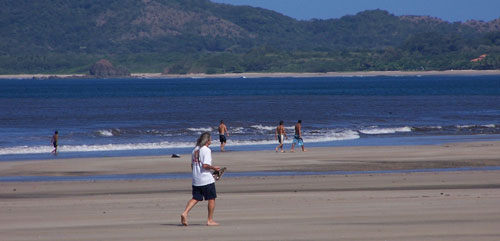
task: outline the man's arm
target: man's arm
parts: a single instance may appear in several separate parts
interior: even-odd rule
[[[208,164],[203,164],[203,168],[208,169],[206,170],[210,170],[219,171],[220,169],[220,167],[216,166],[212,166]]]

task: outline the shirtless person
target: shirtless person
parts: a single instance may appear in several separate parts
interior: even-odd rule
[[[283,142],[286,137],[287,137],[286,134],[284,126],[284,123],[282,119],[279,123],[279,125],[276,129],[275,135],[275,139],[277,139],[279,143],[280,144],[276,147],[276,151],[277,153],[280,148],[281,150],[281,152],[285,152],[283,149]]]
[[[225,151],[224,148],[226,144],[227,140],[226,139],[226,134],[228,138],[229,136],[226,125],[225,125],[223,120],[221,120],[218,129],[219,135],[219,139],[221,144],[220,148],[222,153],[223,152]]]
[[[51,142],[54,148],[54,149],[51,153],[55,155],[57,155],[58,139],[58,131],[55,131],[51,139]]]
[[[301,134],[301,120],[298,120],[298,121],[295,126],[295,132],[294,139],[292,143],[291,152],[293,152],[295,151],[294,148],[296,144],[297,144],[302,147],[302,151],[306,152],[303,141]]]

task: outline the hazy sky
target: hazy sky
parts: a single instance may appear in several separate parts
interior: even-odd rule
[[[396,15],[427,15],[440,18],[447,21],[464,21],[472,19],[490,21],[500,17],[500,0],[212,0],[212,2],[226,3],[237,5],[247,5],[269,9],[297,19],[304,20],[315,18],[319,19],[338,18],[348,14],[352,15],[364,10],[377,9],[381,9],[386,10]]]

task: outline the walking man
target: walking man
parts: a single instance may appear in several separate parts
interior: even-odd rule
[[[304,152],[306,151],[305,148],[302,137],[301,132],[302,134],[301,127],[301,120],[298,120],[298,121],[295,126],[295,132],[294,139],[292,143],[291,152],[293,152],[295,151],[294,148],[296,144],[302,147],[302,151]]]
[[[227,141],[226,136],[226,134],[228,138],[229,136],[229,134],[227,130],[227,126],[225,125],[223,120],[221,120],[218,129],[219,135],[219,139],[221,144],[220,148],[221,152],[225,152],[225,148],[224,150]]]
[[[207,226],[215,226],[220,225],[212,219],[214,215],[216,194],[215,181],[214,177],[212,175],[211,170],[216,171],[220,170],[220,167],[216,166],[212,166],[212,160],[211,151],[209,147],[211,143],[211,137],[209,132],[205,132],[198,138],[196,146],[192,152],[192,161],[191,165],[192,171],[192,199],[188,201],[185,209],[181,216],[181,224],[188,227],[188,223],[187,219],[189,211],[199,202],[204,200],[208,201],[208,211]]]
[[[58,139],[58,131],[56,130],[53,135],[51,139],[51,142],[54,148],[54,149],[51,153],[55,155],[57,155]]]
[[[275,135],[275,139],[277,139],[279,143],[279,145],[275,148],[276,152],[278,152],[280,148],[282,153],[286,151],[283,150],[283,142],[286,137],[286,134],[283,120],[282,119],[279,123],[279,125],[276,129]]]

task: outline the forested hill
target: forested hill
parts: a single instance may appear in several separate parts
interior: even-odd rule
[[[302,72],[368,70],[462,69],[485,69],[500,68],[500,19],[489,22],[474,21],[451,23],[436,18],[421,16],[395,16],[383,10],[371,10],[338,19],[299,21],[275,12],[259,8],[212,3],[207,0],[39,0],[0,0],[0,32],[0,74],[15,73],[85,73],[95,61],[105,58],[134,72],[157,72],[180,73],[201,72],[208,73],[262,71],[267,72],[277,71]],[[487,55],[478,61],[469,61],[483,54]]]

